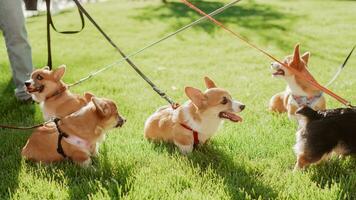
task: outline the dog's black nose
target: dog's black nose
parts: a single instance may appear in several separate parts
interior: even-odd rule
[[[120,127],[124,125],[123,124],[127,121],[125,120],[127,119],[123,118],[120,117],[117,122],[117,123],[116,127]]]
[[[127,120],[125,118],[121,118],[121,120],[120,120],[122,124],[126,123]]]
[[[31,81],[25,81],[25,86],[28,87],[31,85]]]
[[[240,109],[241,111],[245,109],[245,105],[240,105]]]

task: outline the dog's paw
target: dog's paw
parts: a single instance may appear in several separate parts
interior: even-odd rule
[[[99,153],[99,143],[97,143],[92,147],[91,152],[91,156],[96,157],[98,157]]]
[[[300,169],[296,164],[293,170],[293,173],[298,173],[296,172],[300,171]]]
[[[175,143],[179,149],[182,154],[186,155],[192,152],[193,150],[193,145],[183,145],[176,143]]]
[[[296,173],[300,171],[305,171],[306,167],[305,166],[301,166],[298,162],[295,164],[294,170],[293,168],[293,173]]]
[[[88,159],[82,162],[78,163],[81,167],[85,168],[89,168],[87,167],[91,166],[92,161],[89,157]]]

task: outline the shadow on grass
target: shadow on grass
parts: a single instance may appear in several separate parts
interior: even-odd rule
[[[232,199],[245,199],[252,196],[252,199],[257,199],[261,198],[266,199],[273,199],[277,198],[277,193],[273,189],[273,188],[265,184],[258,180],[259,178],[263,176],[261,172],[256,169],[252,169],[244,165],[244,163],[238,163],[234,161],[231,157],[218,148],[214,148],[213,144],[210,143],[202,146],[196,149],[190,154],[186,158],[191,161],[193,165],[202,170],[206,171],[210,169],[214,170],[214,173],[223,178],[227,191]],[[175,146],[171,144],[158,143],[154,143],[156,151],[162,151],[162,148],[166,149],[171,155],[175,154],[178,150]]]
[[[236,24],[240,29],[240,27],[253,30],[257,34],[265,41],[274,42],[284,50],[290,50],[290,43],[294,44],[296,41],[285,41],[280,36],[290,30],[294,23],[300,16],[291,15],[291,14],[283,12],[279,9],[271,5],[260,3],[256,3],[253,1],[248,1],[248,3],[240,3],[227,9],[214,17],[225,25]],[[145,7],[138,10],[133,18],[137,20],[146,21],[163,21],[170,25],[169,31],[176,30],[201,17],[202,16],[182,3],[174,2],[170,2],[166,4]],[[206,13],[209,13],[225,5],[223,2],[213,1],[205,2],[207,1],[190,1],[195,5]],[[210,34],[214,34],[214,32],[221,28],[211,22],[204,22],[194,26],[192,28],[204,31]],[[236,28],[232,30],[238,31]]]
[[[2,169],[0,172],[0,199],[11,199],[11,194],[15,193],[18,186],[18,179],[19,173],[21,166],[21,159],[20,150],[24,145],[28,136],[31,132],[31,130],[27,131],[4,129],[0,129],[0,143],[1,141],[0,150],[0,169]],[[11,79],[9,82],[4,84],[0,84],[0,124],[26,126],[35,124],[35,106],[32,104],[25,104],[18,101],[17,100],[14,95],[14,87]]]
[[[349,157],[342,160],[334,158],[327,162],[324,162],[319,165],[314,167],[310,170],[311,176],[311,180],[316,183],[319,187],[324,188],[330,188],[334,184],[339,185],[342,190],[339,194],[339,199],[356,199],[356,158]]]
[[[123,196],[127,193],[129,188],[127,182],[128,178],[131,174],[134,167],[132,166],[114,165],[109,161],[108,156],[107,148],[104,142],[101,146],[100,154],[98,158],[94,158],[92,166],[85,168],[80,167],[69,161],[65,161],[60,163],[45,165],[39,164],[28,161],[29,166],[32,167],[31,173],[33,173],[39,178],[48,180],[49,182],[54,180],[57,183],[65,185],[66,190],[68,187],[69,195],[69,199],[75,200],[80,199],[89,199],[94,195],[100,195],[96,198],[107,195],[112,199],[116,199]],[[44,173],[40,172],[44,170]]]

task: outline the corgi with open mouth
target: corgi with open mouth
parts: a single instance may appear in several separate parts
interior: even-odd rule
[[[290,119],[295,119],[295,113],[297,109],[304,106],[308,106],[315,110],[321,110],[326,108],[326,102],[322,91],[312,85],[305,80],[297,76],[291,71],[286,68],[277,62],[273,62],[271,65],[272,70],[276,71],[272,75],[273,77],[280,78],[284,79],[287,83],[287,87],[285,91],[275,94],[271,99],[269,105],[269,110],[280,113],[287,112]],[[308,70],[307,66],[309,59],[311,53],[307,52],[300,56],[299,45],[296,45],[294,51],[293,55],[287,56],[283,61],[286,65],[302,73],[306,77],[315,80]]]
[[[68,86],[62,80],[66,69],[66,65],[61,65],[57,69],[51,70],[47,67],[33,71],[30,79],[25,82],[25,90],[32,96],[33,100],[39,103],[45,120],[56,117],[61,118],[66,116],[78,110],[82,107],[86,105],[90,100],[93,95],[90,93],[86,92],[83,97],[79,95],[74,94],[70,92]]]
[[[207,77],[205,77],[205,84],[208,89],[204,92],[192,87],[185,87],[185,93],[190,100],[185,103],[176,109],[174,109],[169,106],[162,107],[148,118],[145,124],[144,134],[147,139],[155,141],[162,141],[174,143],[180,150],[184,154],[190,153],[196,145],[203,144],[213,136],[217,131],[219,126],[224,119],[227,119],[233,122],[241,122],[242,118],[236,114],[244,109],[245,105],[233,99],[227,90],[217,87],[213,81]]]

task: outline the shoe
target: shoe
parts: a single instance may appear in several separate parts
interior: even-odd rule
[[[25,103],[32,103],[33,101],[32,96],[24,91],[20,91],[16,89],[15,90],[15,95],[18,101]]]

